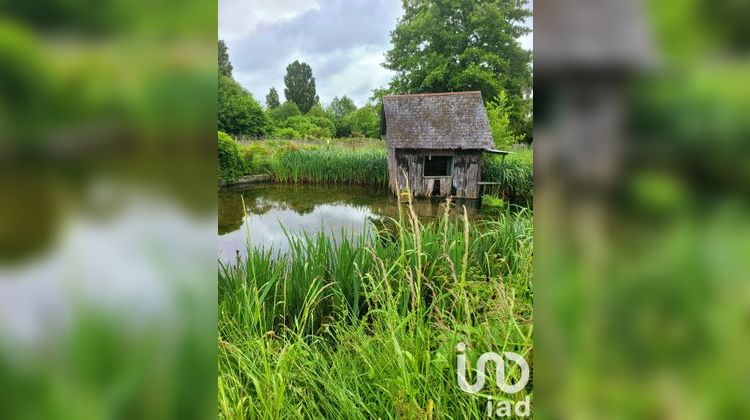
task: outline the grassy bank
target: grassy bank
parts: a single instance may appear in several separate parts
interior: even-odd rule
[[[502,214],[495,220],[472,226],[467,220],[443,220],[423,226],[407,207],[392,228],[380,234],[347,238],[335,242],[323,235],[293,239],[291,253],[275,260],[269,250],[250,249],[248,258],[236,266],[222,268],[219,278],[219,415],[223,417],[390,418],[484,417],[487,398],[464,393],[456,386],[456,343],[467,342],[472,363],[485,351],[514,351],[531,360],[532,336],[532,219],[530,211]],[[531,384],[511,398],[520,400],[531,393]],[[486,392],[498,395],[494,386]]]

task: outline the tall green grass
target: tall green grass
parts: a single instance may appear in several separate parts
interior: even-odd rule
[[[291,151],[279,154],[271,164],[271,173],[274,179],[279,182],[306,183],[325,183],[387,186],[387,163],[384,149],[363,148],[350,150],[340,149],[319,149]]]
[[[291,252],[275,256],[271,250],[249,249],[247,259],[234,266],[222,266],[219,277],[219,415],[224,418],[250,417],[359,418],[457,418],[485,416],[486,398],[463,393],[456,384],[455,347],[458,342],[468,343],[472,360],[485,351],[515,351],[530,359],[532,344],[532,216],[528,210],[500,215],[496,220],[473,225],[466,220],[444,219],[424,226],[408,206],[387,230],[374,234],[334,239],[326,235],[291,237]],[[521,399],[531,393],[531,384],[523,391],[508,398]]]
[[[516,158],[508,156],[503,164],[499,157],[484,157],[482,168],[482,180],[492,182],[503,181],[500,186],[486,188],[485,191],[507,199],[512,202],[526,204],[530,205],[533,199],[533,164],[522,158]]]

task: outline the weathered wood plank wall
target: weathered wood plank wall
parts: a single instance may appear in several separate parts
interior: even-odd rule
[[[391,191],[399,192],[408,186],[416,197],[432,196],[437,182],[439,182],[439,195],[443,197],[451,195],[462,198],[478,198],[482,152],[473,150],[459,150],[401,149],[389,148],[387,155]],[[433,177],[425,178],[423,174],[424,157],[430,155],[453,155],[453,162],[452,175],[447,177]]]

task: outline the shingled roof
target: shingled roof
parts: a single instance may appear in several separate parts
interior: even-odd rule
[[[389,146],[400,148],[439,149],[492,149],[494,145],[486,112],[480,91],[467,92],[401,95],[392,95],[383,97],[383,112],[381,126]]]

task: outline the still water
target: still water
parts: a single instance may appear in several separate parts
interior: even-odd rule
[[[357,233],[367,229],[368,221],[385,217],[398,218],[397,198],[386,190],[352,186],[256,184],[240,188],[219,192],[219,209],[218,228],[219,256],[222,261],[230,263],[236,260],[237,255],[246,256],[247,244],[256,247],[271,248],[276,252],[285,253],[288,249],[287,236],[313,235],[320,231],[336,236],[344,233]],[[438,199],[424,199],[415,202],[415,210],[422,221],[438,218],[442,213],[443,201]],[[476,201],[466,201],[461,203],[465,205],[470,218],[476,217]]]

